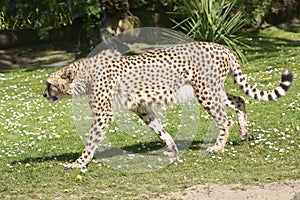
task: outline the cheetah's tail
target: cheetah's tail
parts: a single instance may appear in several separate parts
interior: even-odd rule
[[[274,88],[276,89],[266,91],[257,89],[255,86],[251,86],[246,80],[244,76],[241,72],[241,70],[236,70],[240,72],[236,73],[237,72],[232,73],[232,78],[233,76],[234,81],[239,87],[239,89],[245,93],[247,95],[257,100],[262,101],[268,101],[275,100],[283,96],[285,96],[293,81],[293,73],[288,70],[286,70],[282,72],[281,81],[278,87]]]

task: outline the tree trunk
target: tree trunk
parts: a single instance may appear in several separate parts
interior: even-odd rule
[[[289,22],[295,19],[299,19],[300,9],[300,4],[299,0],[275,0],[275,2],[271,9],[271,12],[265,17],[265,21],[268,23],[275,25],[277,25],[281,23]]]

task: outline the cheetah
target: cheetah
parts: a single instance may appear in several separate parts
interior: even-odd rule
[[[49,75],[46,82],[46,87],[43,96],[54,103],[58,101],[64,96],[75,96],[88,94],[88,101],[93,113],[92,126],[86,139],[86,144],[81,156],[74,162],[64,167],[68,168],[82,168],[90,163],[99,144],[103,139],[109,124],[113,119],[114,111],[122,109],[131,111],[136,114],[156,133],[159,138],[167,147],[167,151],[162,154],[166,156],[174,156],[178,153],[178,149],[173,139],[163,126],[153,111],[153,106],[167,107],[173,104],[180,103],[181,94],[186,86],[192,88],[194,96],[215,121],[219,130],[219,134],[214,145],[208,148],[206,152],[213,153],[222,152],[229,136],[232,123],[231,119],[226,115],[225,106],[231,108],[236,112],[241,140],[248,140],[247,117],[244,99],[225,92],[224,86],[226,77],[230,73],[235,83],[242,92],[254,99],[261,101],[268,101],[275,100],[285,95],[293,81],[293,74],[287,69],[282,74],[280,84],[274,90],[263,91],[248,83],[235,56],[231,51],[219,44],[203,42],[192,42],[152,50],[136,55],[129,56],[123,55],[116,51],[110,50],[103,51],[93,57],[88,58],[77,61]]]

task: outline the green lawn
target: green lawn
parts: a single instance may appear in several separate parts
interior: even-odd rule
[[[183,190],[195,184],[214,183],[224,183],[261,184],[289,179],[300,179],[300,78],[300,34],[289,29],[284,31],[270,27],[248,41],[253,49],[245,51],[249,62],[242,68],[248,78],[249,82],[263,89],[272,89],[279,83],[281,72],[288,67],[295,75],[294,83],[287,96],[275,102],[258,102],[246,97],[249,125],[250,141],[240,142],[236,123],[233,128],[225,152],[217,155],[204,154],[202,143],[207,141],[207,134],[211,120],[200,107],[199,120],[186,120],[189,122],[200,125],[189,148],[181,153],[170,165],[165,164],[160,169],[154,168],[148,163],[148,171],[140,174],[137,163],[127,171],[123,161],[116,165],[118,155],[105,155],[111,162],[96,158],[86,171],[74,170],[64,170],[63,164],[77,158],[84,145],[79,135],[73,119],[73,103],[70,99],[56,104],[50,104],[42,95],[45,85],[44,81],[48,74],[58,68],[38,69],[31,70],[25,69],[0,73],[0,171],[1,175],[0,184],[0,199],[149,199],[171,191]],[[154,134],[150,135],[137,132],[136,135],[123,135],[114,125],[106,137],[122,150],[147,153],[156,151],[160,145]],[[242,95],[234,85],[229,79],[226,88],[230,93]],[[166,126],[171,131],[177,131],[171,123],[178,123],[175,119]],[[230,114],[236,122],[236,118],[232,111],[228,110]]]

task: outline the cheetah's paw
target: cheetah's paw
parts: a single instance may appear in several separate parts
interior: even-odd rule
[[[173,147],[172,150],[167,151],[163,152],[163,156],[168,157],[174,157],[178,154],[178,150],[177,147]]]
[[[83,168],[85,167],[85,165],[77,163],[78,162],[74,162],[72,163],[63,165],[65,166],[63,167],[67,170],[69,169],[73,169],[80,168],[78,169]]]
[[[222,147],[218,146],[211,146],[213,147],[208,147],[206,151],[208,153],[217,153],[225,151],[224,150]]]

